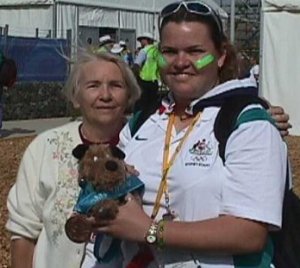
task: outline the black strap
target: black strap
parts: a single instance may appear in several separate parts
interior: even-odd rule
[[[141,110],[135,112],[129,122],[130,129],[131,133],[132,138],[138,130],[149,117],[156,112],[156,110],[160,107],[161,103],[162,96],[161,96],[154,102],[149,104]]]
[[[289,168],[289,164],[287,161],[287,170],[285,190],[284,200],[283,204],[282,221],[282,226],[281,230],[272,234],[272,238],[274,243],[274,257],[273,261],[276,268],[285,268],[287,267],[300,268],[300,226],[300,200],[298,196],[290,188],[289,181],[289,176],[290,172]]]
[[[239,95],[227,97],[221,106],[221,108],[219,111],[214,124],[214,132],[215,136],[219,143],[219,154],[224,163],[225,160],[225,149],[227,141],[230,135],[234,129],[238,117],[242,110],[247,106],[251,104],[259,104],[263,106],[263,107],[267,109],[269,105],[265,101],[260,98],[255,96],[245,95]]]

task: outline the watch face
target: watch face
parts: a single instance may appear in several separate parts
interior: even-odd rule
[[[156,236],[154,235],[148,235],[146,238],[147,242],[150,244],[152,244],[156,242]]]

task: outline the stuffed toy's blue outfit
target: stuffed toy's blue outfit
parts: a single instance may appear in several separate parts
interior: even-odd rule
[[[127,194],[136,191],[141,195],[143,194],[144,190],[144,184],[138,177],[134,176],[129,176],[122,184],[116,187],[111,191],[96,191],[94,187],[90,182],[86,182],[80,183],[81,190],[76,204],[74,208],[74,211],[80,214],[88,214],[90,211],[98,202],[110,199],[118,199],[123,197]],[[106,263],[109,262],[120,253],[120,240],[111,238],[110,236],[97,234],[94,249],[94,254],[98,261]],[[101,247],[105,248],[109,248],[105,252],[101,252]],[[105,244],[109,243],[111,246],[103,246],[104,242]]]

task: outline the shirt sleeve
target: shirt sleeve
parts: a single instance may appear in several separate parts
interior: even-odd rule
[[[9,213],[8,220],[6,224],[7,229],[14,234],[32,239],[37,239],[42,228],[42,207],[44,203],[44,199],[40,193],[39,188],[39,177],[38,175],[41,158],[37,151],[34,154],[34,147],[37,147],[37,142],[35,139],[26,150],[20,164],[17,176],[16,182],[10,190],[7,201],[7,205]]]
[[[141,68],[142,66],[146,60],[147,56],[147,55],[144,49],[141,49],[138,54],[134,62],[134,64],[136,64],[140,66]]]
[[[282,206],[284,193],[286,173],[287,155],[287,150],[286,145],[282,140],[278,131],[269,121],[252,121],[240,125],[238,129],[234,131],[227,141],[225,156],[226,179],[223,185],[221,214],[236,216],[266,223],[271,227],[281,227]]]

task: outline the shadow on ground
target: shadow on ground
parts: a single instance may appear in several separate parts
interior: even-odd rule
[[[5,138],[15,134],[30,134],[35,133],[35,130],[32,130],[20,128],[14,128],[10,129],[2,129],[0,133],[0,137],[3,138]]]

